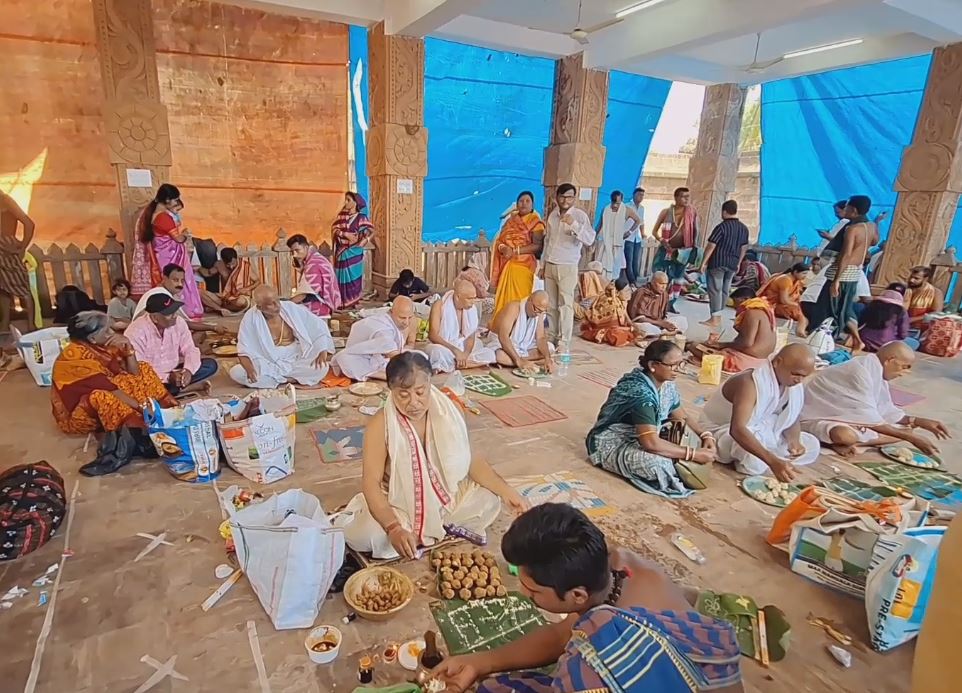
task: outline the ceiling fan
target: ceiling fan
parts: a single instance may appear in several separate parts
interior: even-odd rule
[[[623,21],[623,17],[615,17],[590,27],[583,28],[581,23],[582,15],[582,0],[579,0],[577,21],[574,29],[567,33],[568,36],[582,45],[588,45],[590,35],[603,29]]]
[[[761,33],[756,33],[756,43],[753,62],[747,65],[741,66],[740,69],[749,73],[760,73],[784,60],[786,56],[781,56],[771,60],[759,62],[758,57]]]

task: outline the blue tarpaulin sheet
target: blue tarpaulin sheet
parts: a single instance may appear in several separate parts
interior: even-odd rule
[[[615,71],[611,71],[609,80],[608,110],[603,143],[606,149],[602,186],[597,207],[599,215],[612,190],[621,190],[626,200],[630,200],[633,189],[637,186],[648,151],[671,85],[670,81]]]
[[[872,216],[882,210],[890,211],[890,218],[880,226],[883,238],[887,234],[896,197],[893,187],[904,147],[911,142],[931,58],[926,55],[772,82],[762,85],[761,210],[761,242],[781,243],[794,233],[802,246],[813,246],[820,242],[815,229],[830,227],[834,222],[832,202],[856,194],[868,194],[873,200]],[[962,216],[957,215],[950,242],[962,240]]]
[[[474,240],[482,227],[491,239],[500,227],[499,217],[523,189],[535,193],[536,209],[543,206],[542,174],[544,150],[549,141],[555,61],[428,38],[425,42],[425,124],[429,133],[428,174],[424,184],[423,241],[440,242],[456,238]]]
[[[355,168],[357,180],[357,191],[369,201],[368,182],[366,171],[366,134],[369,123],[368,96],[368,31],[366,27],[351,26],[349,30],[349,49],[350,71],[349,75],[352,124],[355,153]]]

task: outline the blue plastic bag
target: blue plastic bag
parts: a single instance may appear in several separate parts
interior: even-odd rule
[[[148,433],[161,459],[170,473],[177,479],[192,483],[205,483],[215,480],[220,472],[220,445],[216,427],[224,415],[223,405],[217,400],[195,400],[183,406],[167,409],[161,408],[158,402],[152,401],[150,410],[145,410],[144,416],[148,427]]]
[[[866,579],[865,599],[872,649],[883,652],[906,642],[917,636],[925,613],[935,575],[939,547],[946,527],[919,527],[899,534],[879,537],[874,546],[872,559]]]

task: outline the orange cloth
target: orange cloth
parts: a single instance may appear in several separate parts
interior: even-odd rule
[[[720,353],[724,356],[723,371],[727,373],[738,373],[750,369],[757,368],[767,363],[767,359],[750,356],[740,351],[730,348],[725,348]]]
[[[785,318],[798,321],[802,316],[802,312],[798,303],[804,290],[803,282],[794,280],[789,274],[779,274],[767,281],[757,292],[757,296],[768,300],[772,306],[776,317]],[[781,293],[786,289],[793,304],[785,304],[780,302]]]
[[[750,310],[760,310],[765,312],[768,318],[771,327],[774,331],[775,325],[775,319],[774,310],[770,302],[764,298],[757,297],[746,300],[736,310],[736,316],[734,322],[734,326],[737,330],[743,321],[745,314]]]
[[[52,377],[51,400],[53,416],[61,430],[70,434],[86,434],[100,430],[115,431],[123,426],[145,428],[142,411],[135,410],[119,399],[115,393],[122,392],[141,404],[155,398],[164,407],[176,406],[176,401],[166,389],[151,366],[143,362],[139,364],[139,373],[130,374],[123,368],[127,356],[115,348],[97,346],[77,341],[71,341],[55,362]]]
[[[325,388],[347,387],[351,385],[352,381],[348,377],[335,374],[333,370],[329,370],[321,381],[321,386]]]
[[[498,250],[499,245],[505,245],[512,249],[516,249],[533,244],[534,233],[545,234],[545,225],[537,211],[533,211],[523,216],[514,212],[505,222],[494,244],[491,259],[491,283],[497,287],[501,273],[508,264],[515,263],[524,266],[533,273],[536,269],[537,261],[534,255],[529,253],[508,258],[503,257]]]
[[[928,313],[933,311],[936,298],[936,288],[930,283],[926,282],[922,287],[908,289],[906,293],[905,304],[910,317],[913,318],[926,315]]]

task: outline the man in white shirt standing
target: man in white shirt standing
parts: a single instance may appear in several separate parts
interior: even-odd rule
[[[545,289],[549,298],[549,340],[555,343],[560,350],[567,348],[570,343],[573,328],[575,291],[578,281],[578,269],[583,248],[594,243],[596,236],[589,217],[584,211],[574,206],[578,190],[573,184],[565,183],[558,186],[556,194],[557,205],[547,218],[542,258]]]
[[[636,187],[633,193],[632,201],[626,205],[634,211],[639,221],[626,218],[626,233],[624,249],[626,264],[626,277],[630,285],[638,286],[638,282],[641,278],[642,242],[645,237],[644,208],[643,203],[645,191],[642,187]]]

